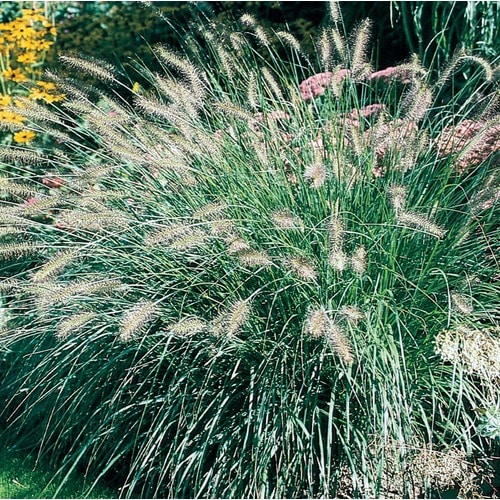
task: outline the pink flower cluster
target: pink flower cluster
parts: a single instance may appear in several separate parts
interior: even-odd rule
[[[402,84],[407,84],[411,82],[411,73],[409,70],[403,71],[396,67],[387,67],[386,69],[380,70],[369,75],[368,80],[381,80],[388,83],[392,80],[400,80]]]
[[[476,166],[482,163],[492,155],[500,150],[500,125],[487,126],[484,121],[478,121],[467,119],[456,126],[452,126],[446,127],[438,137],[436,145],[439,157],[443,157],[453,154],[458,154],[454,164],[455,168],[460,172]]]
[[[302,99],[306,101],[324,94],[335,78],[335,82],[339,83],[351,73],[348,69],[342,69],[335,72],[324,72],[313,75],[300,83],[299,88]],[[389,67],[372,73],[366,78],[370,81],[375,80],[380,80],[387,82],[394,80],[399,80],[404,84],[409,84],[412,80],[412,74],[410,70],[406,70],[395,67]]]
[[[303,81],[299,86],[299,88],[302,99],[306,101],[324,94],[328,86],[330,86],[334,78],[337,83],[340,83],[343,79],[349,75],[349,70],[345,69],[342,69],[334,73],[330,72],[325,72],[316,74]]]

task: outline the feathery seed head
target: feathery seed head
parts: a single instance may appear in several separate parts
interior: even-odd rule
[[[147,245],[151,245],[168,244],[177,239],[181,239],[185,236],[189,236],[191,229],[189,225],[183,224],[172,224],[150,234],[145,237],[145,242]]]
[[[119,289],[123,289],[123,283],[117,279],[102,279],[102,275],[96,275],[95,279],[80,280],[64,286],[49,281],[45,282],[39,283],[39,291],[46,287],[50,295],[46,297],[49,304],[54,304],[60,302],[66,302],[77,296],[88,296],[94,294],[105,294],[116,291]]]
[[[367,58],[368,54],[367,49],[370,39],[373,22],[369,19],[364,19],[354,31],[351,48],[351,68],[354,74],[360,74],[364,75],[372,71]]]
[[[397,215],[397,222],[403,226],[419,229],[430,235],[440,239],[444,237],[446,233],[446,229],[434,223],[425,215],[412,212],[408,211],[400,211]]]
[[[341,272],[345,270],[348,264],[348,260],[346,254],[341,250],[332,250],[329,255],[328,261],[330,266],[337,271]]]
[[[241,252],[245,252],[250,250],[251,248],[250,244],[242,238],[232,235],[228,239],[227,243],[229,245],[227,250],[229,254],[238,254]]]
[[[312,281],[316,280],[317,276],[317,272],[310,260],[302,257],[292,257],[290,258],[286,258],[284,262],[286,267],[291,269],[297,276],[307,281]]]
[[[305,333],[316,339],[327,336],[331,326],[331,321],[327,312],[324,307],[319,307],[310,310],[306,318],[304,326]]]
[[[33,243],[24,242],[22,243],[4,243],[0,245],[0,261],[5,260],[16,259],[24,257],[29,254],[31,254],[39,252],[41,248],[40,246]]]
[[[86,324],[97,316],[96,313],[90,312],[85,312],[83,313],[75,314],[66,319],[61,321],[58,325],[56,331],[56,338],[59,340],[63,340],[68,337],[68,335],[86,325]]]
[[[204,245],[208,237],[207,233],[200,229],[190,228],[186,233],[178,236],[174,238],[169,242],[168,247],[174,251],[181,252],[194,249]]]
[[[403,186],[393,185],[388,188],[388,193],[391,204],[397,213],[404,208],[406,202],[407,188]]]
[[[279,40],[281,40],[284,44],[289,46],[292,49],[299,53],[301,53],[301,48],[300,43],[295,36],[288,32],[283,31],[279,31],[275,33]]]
[[[328,233],[329,239],[329,246],[332,252],[341,252],[343,244],[344,236],[344,225],[341,219],[334,215],[332,215],[329,220],[327,224]]]
[[[196,317],[189,316],[181,319],[177,322],[170,325],[167,328],[168,331],[175,335],[183,337],[194,335],[206,331],[208,326],[207,326],[206,322],[201,319]]]
[[[414,80],[409,89],[404,95],[402,99],[401,105],[402,114],[405,121],[409,122],[418,123],[426,115],[432,104],[434,97],[431,88],[424,83],[418,80]]]
[[[271,216],[271,218],[276,227],[280,229],[304,229],[304,224],[301,218],[297,216],[287,209],[283,208],[275,212]]]
[[[272,265],[272,261],[269,257],[266,252],[262,251],[253,250],[244,250],[237,253],[238,261],[245,267],[252,267],[250,268],[259,267],[268,267]]]
[[[116,70],[114,66],[104,61],[101,61],[94,58],[90,58],[89,56],[81,57],[66,55],[61,55],[59,58],[60,62],[68,66],[72,69],[83,72],[104,82],[113,83],[117,81],[116,74]]]
[[[435,341],[435,352],[441,356],[443,360],[455,364],[462,366],[467,372],[475,374],[486,380],[492,381],[496,381],[500,380],[500,340],[498,336],[499,332],[498,327],[486,328],[480,330],[475,328],[471,328],[465,325],[459,325],[454,328],[449,330],[445,330],[437,335]]]
[[[119,331],[119,339],[124,342],[127,342],[131,340],[141,332],[151,321],[157,315],[158,311],[156,304],[150,301],[146,301],[139,303],[131,309],[125,312],[122,318]]]
[[[251,300],[249,299],[238,301],[231,305],[216,318],[215,319],[212,324],[213,331],[216,336],[223,336],[227,338],[232,338],[237,334],[249,319],[251,312]]]
[[[220,202],[210,203],[202,206],[195,211],[192,216],[194,220],[205,221],[210,221],[215,219],[219,217],[225,213],[228,207],[227,203],[222,201]]]
[[[452,304],[455,309],[459,312],[466,315],[473,313],[473,307],[471,302],[470,297],[460,293],[452,292],[451,294]]]
[[[284,97],[280,87],[278,83],[275,78],[271,72],[268,67],[263,67],[261,70],[264,78],[268,84],[275,98],[280,102],[284,102]]]
[[[332,55],[332,45],[329,33],[330,32],[325,29],[321,31],[317,44],[322,70],[328,73],[331,69],[333,56]]]
[[[305,179],[310,181],[312,188],[318,189],[322,187],[326,181],[327,177],[327,171],[325,165],[322,163],[314,163],[308,166],[307,166],[303,174]]]
[[[339,312],[348,322],[355,326],[366,316],[364,314],[357,306],[347,305],[341,308]]]
[[[59,273],[68,265],[74,261],[78,255],[78,251],[72,250],[57,253],[53,258],[46,263],[31,276],[31,280],[35,283],[46,281],[55,277]]]
[[[350,342],[346,334],[340,326],[336,324],[331,324],[327,332],[326,338],[336,354],[348,365],[350,365],[354,362],[354,358],[352,352],[352,347]]]
[[[364,274],[366,270],[366,257],[367,253],[365,248],[362,245],[355,250],[350,259],[350,263],[353,271],[360,275]]]
[[[130,221],[123,212],[117,210],[105,209],[99,212],[88,212],[81,210],[75,209],[61,212],[56,219],[56,226],[64,228],[68,228],[76,230],[85,230],[94,232],[103,231],[110,229],[122,229],[128,226]]]

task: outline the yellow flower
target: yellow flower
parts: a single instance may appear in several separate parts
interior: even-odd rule
[[[26,52],[26,53],[19,55],[17,59],[17,62],[24,64],[33,64],[37,62],[37,58],[35,53],[31,52]]]
[[[56,36],[57,34],[57,29],[56,27],[52,27],[49,29],[49,33],[53,36]]]
[[[39,13],[43,12],[43,9],[39,9],[33,8],[31,9],[21,9],[22,15],[22,17],[34,22],[38,22],[36,21],[42,22],[46,20],[45,16]]]
[[[11,80],[15,82],[20,83],[28,81],[28,77],[22,73],[21,69],[19,68],[13,69],[9,67],[6,70],[2,71],[2,76],[7,80]]]
[[[13,137],[14,141],[17,143],[26,143],[30,142],[34,139],[36,135],[33,131],[29,130],[22,130],[20,131],[15,133]]]
[[[12,100],[10,95],[6,95],[0,94],[0,106],[7,106],[11,103],[11,99]]]
[[[137,93],[140,91],[141,87],[141,85],[137,82],[136,81],[133,85],[132,90],[132,92]]]
[[[19,25],[12,29],[11,32],[11,36],[14,40],[31,39],[35,38],[36,36],[36,31],[32,28],[27,26]]]
[[[16,124],[23,124],[24,120],[25,120],[24,117],[10,111],[4,110],[0,110],[0,121]]]
[[[54,42],[49,41],[45,40],[36,40],[32,42],[35,49],[35,50],[39,51],[48,50],[52,46]]]
[[[36,82],[38,86],[42,88],[47,91],[54,90],[56,89],[56,85],[52,82],[47,82],[39,80],[39,81]]]
[[[36,45],[35,41],[31,40],[22,40],[18,42],[18,46],[22,49],[27,50],[25,51],[36,50]]]

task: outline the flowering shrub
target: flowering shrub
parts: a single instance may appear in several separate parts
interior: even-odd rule
[[[41,77],[41,67],[48,52],[53,45],[57,33],[55,28],[42,13],[43,9],[31,8],[33,9],[21,9],[20,16],[8,22],[0,23],[0,84],[1,88],[0,101],[0,123],[6,128],[15,130],[20,129],[12,135],[8,135],[3,141],[12,140],[16,143],[23,144],[32,142],[36,135],[34,131],[22,128],[26,120],[16,112],[16,106],[24,106],[17,98],[21,96],[26,96],[31,99],[49,103],[57,102],[63,99],[63,95],[56,91],[54,83],[43,81]]]
[[[474,494],[492,454],[491,432],[482,431],[474,407],[495,408],[498,397],[497,374],[490,374],[497,350],[498,267],[491,245],[497,235],[495,165],[490,157],[463,174],[456,167],[457,157],[438,153],[443,129],[475,112],[477,120],[495,120],[495,86],[488,63],[468,81],[468,94],[460,94],[461,117],[453,116],[458,100],[444,105],[435,97],[451,78],[434,80],[416,59],[407,64],[411,79],[399,97],[390,80],[383,96],[368,82],[373,70],[367,57],[371,23],[363,22],[349,38],[342,35],[337,6],[332,4],[331,44],[324,43],[319,58],[305,54],[298,40],[281,34],[290,58],[277,57],[268,33],[252,16],[244,15],[234,27],[202,24],[185,35],[182,55],[162,46],[155,48],[156,66],[140,68],[146,85],[133,88],[114,66],[93,59],[64,55],[61,60],[69,69],[98,78],[108,90],[84,89],[77,79],[52,78],[68,97],[57,107],[43,110],[30,99],[22,111],[31,126],[58,140],[49,148],[33,151],[16,145],[0,150],[3,162],[51,165],[54,173],[43,182],[36,176],[0,178],[4,199],[0,205],[0,256],[13,274],[0,285],[8,312],[0,345],[6,354],[0,395],[5,403],[2,413],[17,444],[33,446],[58,464],[63,479],[82,466],[94,480],[116,481],[125,497],[301,498],[324,497],[429,496],[460,484],[462,494]],[[469,347],[473,340],[487,341],[489,355],[449,354],[455,345]],[[324,78],[303,97],[301,81],[347,69],[340,82]],[[481,92],[487,105],[479,112],[474,93]],[[121,97],[123,87],[134,97],[131,103]]]

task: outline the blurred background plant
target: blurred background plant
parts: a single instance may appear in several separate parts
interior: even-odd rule
[[[36,134],[31,130],[23,128],[24,120],[16,111],[16,107],[25,105],[18,98],[23,97],[48,103],[58,102],[64,97],[56,91],[54,84],[43,80],[43,69],[47,57],[53,49],[57,31],[53,22],[49,20],[44,9],[36,7],[36,2],[2,2],[0,6],[0,12],[2,19],[0,26],[0,124],[4,132],[1,136],[1,143],[8,144],[13,141],[19,144],[28,144],[34,140]]]

